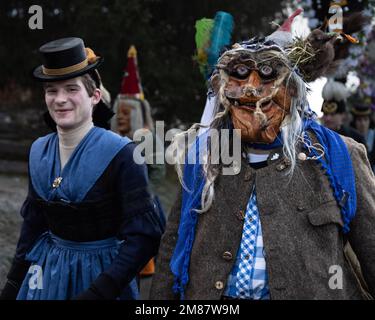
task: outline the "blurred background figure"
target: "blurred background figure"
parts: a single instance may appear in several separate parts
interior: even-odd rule
[[[117,116],[112,119],[111,128],[114,131],[118,132],[120,135],[132,138],[135,131],[150,125],[150,123],[145,124],[145,122],[151,122],[152,127],[152,121],[146,121],[151,119],[149,104],[145,101],[143,90],[140,79],[137,62],[137,52],[135,47],[131,46],[128,51],[127,58],[127,64],[124,70],[124,73],[121,84],[120,92],[117,97],[114,106],[114,110]],[[148,120],[145,115],[146,111],[145,105],[147,103],[148,108]]]
[[[362,105],[357,102],[356,105],[354,101],[354,104],[351,109],[351,112],[353,116],[352,126],[361,134],[362,134],[365,139],[365,143],[368,153],[368,157],[372,168],[375,173],[375,150],[374,146],[375,142],[375,135],[374,124],[372,118],[372,111],[369,105]]]
[[[324,100],[322,106],[321,110],[323,113],[322,121],[325,126],[334,131],[344,136],[350,137],[360,143],[366,145],[364,137],[358,131],[351,127],[345,124],[345,120],[347,116],[347,110],[346,103],[349,93],[347,89],[344,84],[333,79],[329,79],[323,88],[322,95]]]
[[[123,136],[126,136],[133,140],[134,134],[137,130],[148,130],[153,136],[154,142],[152,155],[145,155],[153,158],[152,164],[148,164],[148,172],[153,191],[157,194],[158,184],[164,179],[165,173],[165,168],[164,164],[156,164],[156,155],[158,150],[163,150],[162,143],[159,138],[155,133],[154,124],[151,113],[151,108],[149,102],[145,99],[138,70],[137,57],[137,52],[135,47],[131,46],[128,51],[127,62],[119,93],[114,104],[113,110],[116,114],[111,120],[111,130],[118,133]]]
[[[156,164],[156,151],[163,150],[162,143],[155,133],[153,120],[151,114],[151,109],[147,100],[145,100],[138,69],[137,56],[137,52],[135,46],[131,46],[128,51],[127,58],[127,63],[121,85],[120,92],[115,101],[113,110],[115,114],[111,121],[111,130],[123,136],[133,139],[136,131],[141,130],[145,130],[144,134],[152,134],[153,140],[153,153],[144,156],[152,162],[147,164],[150,187],[165,221],[164,211],[157,195],[159,190],[158,186],[162,183],[166,173],[164,164]],[[140,273],[140,277],[153,276],[155,269],[153,258],[144,268]]]

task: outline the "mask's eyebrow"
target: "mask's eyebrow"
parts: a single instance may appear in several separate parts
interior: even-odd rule
[[[237,59],[238,61],[245,62],[253,62],[254,64],[256,63],[256,59],[254,59],[253,55],[247,54],[241,54]]]
[[[249,65],[254,65],[254,66],[256,65],[256,61],[251,58],[246,58],[248,59],[242,59],[237,62],[243,63]]]

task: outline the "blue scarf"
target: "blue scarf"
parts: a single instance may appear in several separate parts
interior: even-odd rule
[[[304,120],[304,127],[305,133],[304,138],[310,143],[306,130],[314,131],[319,143],[324,147],[324,158],[320,157],[317,161],[321,165],[321,169],[325,171],[331,186],[336,201],[340,208],[344,224],[343,231],[344,233],[348,233],[350,229],[349,227],[350,221],[354,218],[356,210],[356,200],[355,177],[351,159],[345,143],[337,133],[321,125],[310,119]],[[317,155],[313,149],[310,155]]]
[[[46,201],[50,201],[56,199],[68,202],[79,202],[83,200],[88,192],[102,174],[112,160],[122,148],[130,142],[130,139],[121,137],[113,132],[97,127],[93,127],[80,142],[75,149],[62,171],[60,165],[59,146],[57,133],[52,133],[36,140],[31,147],[30,154],[29,168],[31,181],[34,189],[39,196]],[[59,187],[53,188],[53,182],[58,177],[62,177]]]
[[[192,158],[199,159],[199,147],[207,138],[207,132],[197,138],[196,143],[197,147],[189,150],[188,159],[184,167],[183,179],[186,189],[184,187],[182,195],[181,217],[178,232],[178,239],[176,245],[170,264],[171,270],[174,276],[174,281],[173,290],[183,300],[186,286],[189,280],[189,271],[190,257],[195,237],[195,231],[198,219],[198,214],[195,209],[201,209],[201,195],[205,183],[204,174],[201,166],[198,161],[190,162]],[[320,144],[324,147],[325,153],[325,160],[322,156],[317,161],[321,166],[328,178],[333,191],[334,196],[340,208],[344,223],[343,233],[349,232],[349,223],[354,217],[356,209],[356,197],[354,173],[350,156],[345,144],[338,134],[320,125],[312,120],[308,119],[304,121],[305,141],[311,144],[311,141],[306,133],[307,129],[315,134]],[[274,144],[278,146],[282,145],[280,136]],[[311,156],[316,155],[313,149]]]

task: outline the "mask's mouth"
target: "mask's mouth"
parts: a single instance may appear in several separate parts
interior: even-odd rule
[[[243,99],[227,98],[230,103],[233,107],[242,109],[254,112],[257,108],[258,105],[260,109],[263,112],[267,112],[272,107],[273,103],[272,99],[268,99],[253,101]]]

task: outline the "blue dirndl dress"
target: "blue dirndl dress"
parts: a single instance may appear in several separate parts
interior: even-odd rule
[[[86,242],[78,242],[66,240],[60,238],[50,232],[43,233],[26,257],[26,260],[32,262],[27,274],[18,293],[17,300],[69,300],[89,288],[92,282],[107,268],[108,268],[118,253],[118,249],[122,242],[115,238],[110,238],[102,240]],[[134,278],[121,294],[120,299],[131,300],[139,298],[138,288],[136,280]]]
[[[73,298],[89,288],[95,279],[109,267],[118,254],[121,245],[125,245],[123,240],[113,237],[86,242],[66,240],[54,234],[50,230],[40,235],[26,255],[25,260],[32,263],[18,293],[17,300],[68,300]],[[94,127],[77,146],[63,170],[60,169],[58,138],[56,134],[51,134],[37,140],[32,146],[30,154],[30,175],[31,185],[37,196],[47,203],[55,201],[62,201],[68,203],[81,203],[85,197],[105,170],[111,161],[122,148],[127,145],[130,141],[100,128]],[[136,279],[135,277],[126,287],[118,299],[137,299],[139,295]],[[58,187],[52,185],[57,176],[62,178]]]

